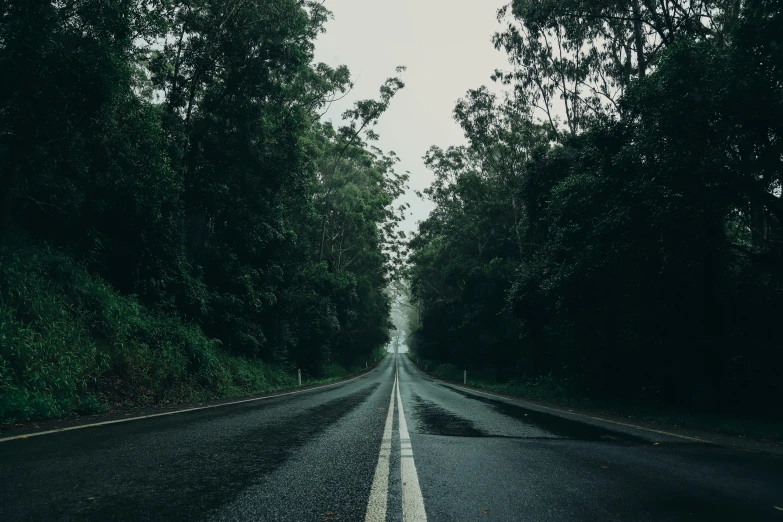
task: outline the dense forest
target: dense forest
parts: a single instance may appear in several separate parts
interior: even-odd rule
[[[377,99],[359,101],[343,115],[344,125],[336,128],[320,119],[325,109],[353,87],[348,69],[313,62],[314,42],[330,15],[321,2],[302,0],[0,0],[0,323],[0,421],[51,416],[130,405],[144,405],[249,393],[293,384],[296,367],[314,379],[332,376],[372,359],[388,340],[390,301],[386,291],[404,250],[398,226],[403,212],[393,202],[406,189],[407,175],[396,172],[397,157],[369,145],[378,135],[372,130],[404,83],[395,76],[382,85]]]
[[[781,412],[783,351],[780,323],[783,301],[783,3],[776,0],[517,0],[497,14],[502,27],[492,41],[508,55],[509,68],[493,75],[500,88],[469,90],[453,111],[467,138],[467,146],[432,147],[425,159],[436,179],[424,195],[436,206],[411,243],[410,286],[420,326],[410,340],[420,358],[484,372],[498,380],[553,378],[586,396],[630,399],[713,412],[736,413]]]
[[[626,398],[715,412],[781,412],[783,349],[778,323],[783,307],[783,4],[772,0],[516,0],[499,11],[494,46],[508,56],[509,67],[493,74],[494,86],[474,89],[459,100],[453,112],[466,137],[466,145],[430,148],[424,159],[435,180],[423,195],[435,208],[408,243],[400,229],[409,174],[397,172],[397,155],[374,147],[376,125],[403,84],[399,72],[380,86],[378,98],[356,102],[337,127],[321,118],[332,103],[351,93],[349,69],[315,62],[313,45],[331,15],[322,2],[306,0],[0,0],[0,361],[0,422],[236,395],[289,386],[298,367],[312,380],[344,375],[349,368],[377,358],[389,340],[393,284],[405,294],[408,318],[417,324],[410,345],[424,360],[470,368],[500,381],[551,378],[586,396]]]

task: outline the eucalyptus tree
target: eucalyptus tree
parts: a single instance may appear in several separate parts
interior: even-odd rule
[[[141,302],[162,314],[179,314],[236,354],[265,357],[283,364],[300,364],[315,371],[329,363],[339,341],[365,330],[368,334],[351,345],[355,351],[369,351],[385,342],[389,304],[382,292],[403,253],[397,226],[401,212],[391,204],[404,188],[406,175],[394,173],[395,156],[370,151],[366,140],[374,137],[373,127],[403,84],[397,77],[383,84],[378,100],[363,100],[346,113],[347,124],[334,132],[319,122],[328,105],[353,87],[348,69],[314,62],[314,44],[330,14],[321,2],[294,0],[69,0],[46,2],[0,1],[0,63],[6,72],[0,79],[0,187],[2,191],[2,232],[17,226],[33,236],[56,242],[121,292],[138,295]],[[324,258],[337,271],[321,273]],[[344,281],[329,280],[336,273],[351,275]],[[330,189],[341,199],[323,196]]]
[[[315,127],[313,134],[318,153],[316,157],[312,195],[317,225],[313,227],[311,244],[317,251],[311,253],[313,259],[317,260],[321,279],[333,289],[331,293],[339,328],[333,337],[331,349],[336,358],[350,361],[369,346],[378,346],[387,343],[391,302],[386,288],[398,278],[404,259],[404,234],[398,229],[407,205],[395,203],[407,187],[408,173],[397,173],[395,166],[399,160],[393,152],[387,154],[367,143],[378,139],[374,127],[380,117],[388,108],[392,98],[405,84],[394,76],[383,83],[378,100],[361,100],[343,114],[346,124],[335,130],[329,122]]]
[[[780,38],[783,16],[780,3],[763,0],[740,2],[575,2],[517,1],[500,13],[507,26],[494,41],[508,52],[512,70],[495,75],[509,87],[501,103],[485,89],[472,90],[454,111],[465,131],[469,146],[430,150],[427,160],[436,178],[425,194],[436,206],[411,243],[411,292],[423,315],[415,343],[425,356],[460,364],[488,364],[497,375],[536,378],[549,375],[589,396],[630,397],[716,411],[745,411],[762,396],[766,405],[783,395],[773,369],[781,363],[779,334],[772,328],[783,298],[781,203],[782,143]]]
[[[641,79],[655,69],[666,49],[681,39],[694,39],[713,42],[725,42],[739,22],[741,3],[737,0],[667,0],[659,2],[648,0],[605,0],[593,1],[571,0],[515,0],[498,12],[498,17],[505,25],[505,29],[494,36],[495,47],[507,51],[511,70],[496,72],[496,78],[514,87],[518,97],[528,106],[535,109],[558,137],[575,134],[597,119],[623,116],[619,101],[634,79]]]

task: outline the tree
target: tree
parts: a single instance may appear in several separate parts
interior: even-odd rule
[[[783,273],[780,269],[781,77],[775,37],[783,27],[780,5],[760,0],[741,5],[733,2],[513,2],[511,26],[495,40],[509,52],[515,72],[498,75],[512,90],[503,104],[485,90],[471,91],[455,111],[470,143],[469,147],[432,150],[427,158],[437,177],[427,194],[437,206],[411,242],[411,292],[423,314],[417,345],[425,356],[447,362],[488,366],[506,378],[550,375],[590,396],[633,398],[722,412],[760,412],[783,393],[773,369],[781,363],[779,335],[773,329],[783,295]],[[564,124],[555,119],[557,97],[563,105]],[[509,200],[521,211],[509,220]],[[545,116],[538,126],[531,121],[537,112]],[[489,333],[512,332],[503,341]],[[504,248],[488,239],[500,237]]]
[[[395,173],[396,156],[369,147],[375,125],[403,84],[396,76],[383,84],[378,99],[361,101],[345,114],[347,123],[336,130],[320,122],[321,110],[352,87],[349,70],[314,62],[314,43],[330,14],[318,1],[206,0],[85,0],[38,2],[8,1],[0,2],[0,62],[6,73],[0,81],[0,187],[3,191],[1,234],[16,229],[59,245],[122,293],[137,295],[143,305],[160,314],[179,315],[234,354],[318,372],[337,359],[346,365],[387,342],[389,300],[384,290],[399,269],[404,253],[399,225],[401,210],[392,203],[403,192],[408,175]]]

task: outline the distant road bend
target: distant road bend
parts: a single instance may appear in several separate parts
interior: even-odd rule
[[[733,450],[598,422],[583,423],[539,411],[521,401],[490,397],[445,385],[420,374],[406,357],[390,355],[374,372],[343,384],[265,400],[0,442],[0,521],[42,520],[335,521],[649,521],[680,520],[783,521],[783,460],[770,455]]]

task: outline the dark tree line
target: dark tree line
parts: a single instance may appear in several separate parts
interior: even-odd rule
[[[467,366],[488,368],[508,379],[552,375],[593,396],[633,398],[724,412],[780,410],[783,345],[778,322],[783,312],[783,53],[783,4],[768,0],[619,1],[517,0],[498,14],[505,28],[494,37],[495,45],[508,53],[511,70],[495,73],[507,95],[496,95],[486,88],[470,91],[454,110],[469,145],[431,150],[425,158],[437,178],[425,194],[437,207],[413,240],[410,275],[413,296],[421,312],[422,326],[413,339],[422,357]]]
[[[195,325],[230,352],[316,372],[332,362],[349,364],[388,342],[390,302],[384,290],[394,274],[394,262],[402,253],[397,225],[402,213],[391,204],[403,190],[408,176],[394,172],[396,158],[369,147],[367,141],[376,137],[372,128],[403,84],[396,77],[383,84],[379,98],[360,102],[344,115],[349,123],[338,130],[319,121],[327,105],[352,88],[348,69],[313,62],[314,41],[330,15],[320,2],[301,0],[2,0],[0,6],[0,235],[20,234],[62,248],[124,295],[136,295],[141,303],[160,314],[174,314]],[[12,368],[16,356],[3,352]]]

